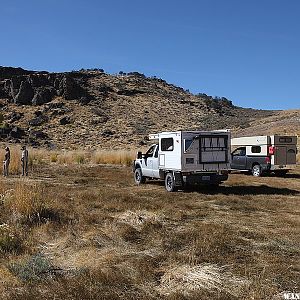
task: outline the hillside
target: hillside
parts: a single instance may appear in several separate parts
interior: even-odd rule
[[[101,69],[75,71],[63,73],[55,73],[28,71],[18,68],[0,67],[0,107],[4,120],[1,131],[1,137],[2,141],[14,143],[28,143],[34,146],[47,146],[51,148],[125,148],[133,148],[146,144],[148,134],[158,131],[162,131],[186,129],[212,129],[231,128],[234,135],[241,135],[251,133],[256,134],[258,123],[260,132],[264,133],[269,130],[267,121],[273,122],[284,117],[281,112],[247,109],[235,106],[225,98],[216,99],[204,94],[194,95],[183,89],[158,78],[148,78],[137,72],[115,75],[106,74]],[[295,120],[299,119],[299,111],[294,111]],[[296,129],[293,124],[290,129]],[[267,125],[265,129],[261,124]]]

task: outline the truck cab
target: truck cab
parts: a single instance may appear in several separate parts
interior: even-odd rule
[[[259,156],[248,154],[247,156],[247,150],[245,145],[244,147],[240,147],[236,149],[232,152],[232,159],[231,168],[236,170],[245,171],[251,171],[254,176],[260,176],[262,173],[267,172],[270,170],[271,166],[270,161],[271,163],[270,157],[266,155],[267,156]],[[255,148],[260,146],[252,146],[251,152],[255,153],[260,152],[260,150]]]
[[[152,144],[145,154],[142,154],[142,155],[138,161],[142,170],[143,170],[143,176],[151,178],[159,178],[158,158],[158,151],[159,149],[158,144]]]

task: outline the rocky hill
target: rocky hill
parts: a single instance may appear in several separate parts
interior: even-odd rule
[[[204,94],[194,95],[183,89],[158,78],[148,78],[137,72],[115,75],[106,74],[102,69],[85,70],[61,73],[56,73],[29,71],[17,68],[0,67],[0,108],[3,119],[0,131],[2,141],[14,143],[28,143],[33,146],[47,146],[51,148],[134,148],[146,144],[148,134],[163,131],[186,129],[212,129],[231,128],[234,133],[241,135],[245,132],[254,124],[260,124],[267,118],[276,118],[281,112],[247,109],[234,106],[227,98],[214,98]]]

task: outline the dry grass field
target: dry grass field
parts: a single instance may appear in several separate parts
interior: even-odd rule
[[[16,175],[0,179],[0,299],[177,299],[283,299],[283,291],[300,292],[300,169],[282,178],[273,176],[258,178],[240,174],[231,174],[230,179],[217,189],[199,188],[167,194],[162,183],[154,181],[138,186],[134,185],[130,167],[114,165],[96,165],[102,161],[89,159],[90,163],[85,163],[85,155],[77,160],[60,161],[59,154],[49,153],[46,163],[44,155],[32,159],[29,177],[24,179]]]

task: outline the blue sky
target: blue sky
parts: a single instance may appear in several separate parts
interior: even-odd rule
[[[226,97],[239,106],[266,109],[281,109],[300,108],[300,0],[294,0],[184,0],[153,0],[149,1],[135,0],[8,0],[0,0],[0,26],[1,30],[0,65],[20,67],[27,69],[55,71],[68,71],[83,68],[102,68],[109,73],[138,71],[148,76],[156,76],[196,93],[205,93],[209,95]]]

